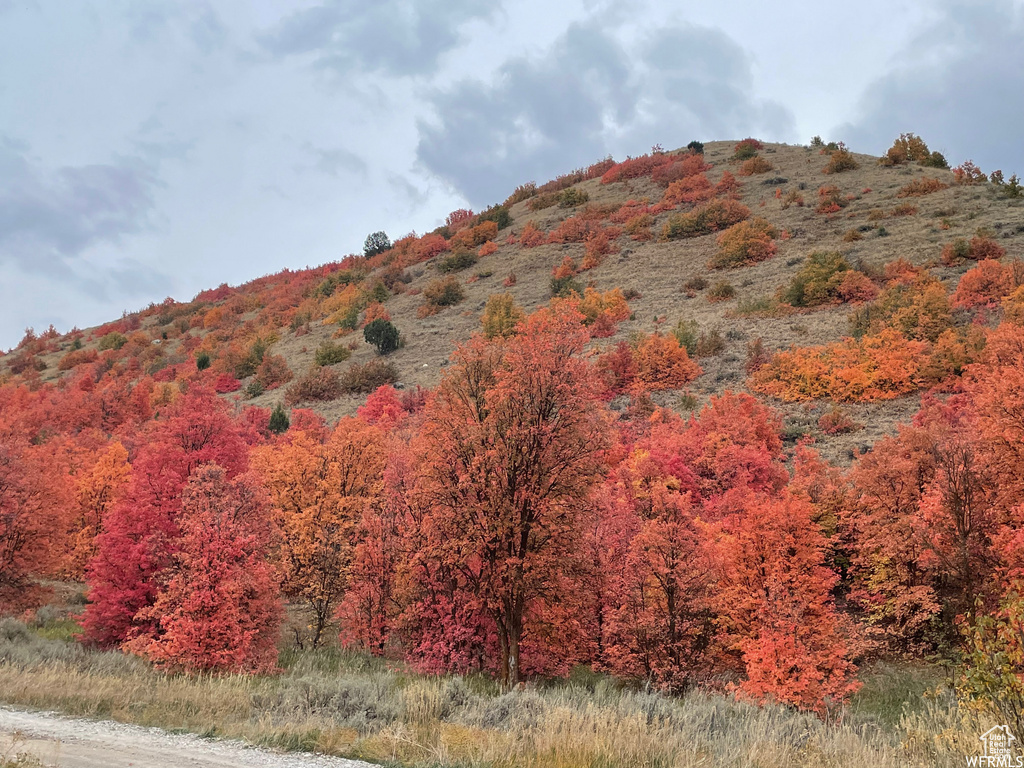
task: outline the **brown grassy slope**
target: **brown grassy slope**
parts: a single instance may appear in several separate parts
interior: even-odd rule
[[[849,304],[775,318],[737,317],[739,302],[770,297],[800,269],[799,260],[815,250],[840,250],[852,262],[878,266],[899,257],[930,266],[952,288],[969,265],[953,269],[936,266],[942,245],[958,237],[970,237],[983,228],[996,236],[1012,258],[1024,256],[1024,201],[1004,199],[991,185],[954,187],[923,197],[896,199],[896,191],[913,179],[932,176],[952,185],[952,172],[916,166],[882,167],[873,156],[856,155],[860,168],[833,176],[821,173],[829,158],[804,146],[767,145],[760,155],[775,167],[770,173],[740,179],[742,202],[793,237],[778,242],[778,255],[764,263],[731,270],[709,270],[706,265],[715,250],[715,235],[673,242],[634,242],[624,235],[617,243],[622,252],[609,256],[603,264],[578,276],[602,291],[617,287],[639,291],[643,296],[629,302],[635,316],[621,324],[617,336],[594,343],[600,348],[637,333],[672,328],[680,318],[696,320],[702,329],[729,332],[724,353],[700,361],[705,371],[690,390],[700,404],[715,392],[745,388],[744,362],[747,342],[760,336],[769,350],[836,341],[848,332]],[[518,234],[531,219],[548,232],[575,211],[554,207],[531,213],[525,200],[512,207],[513,226],[499,233],[499,251],[480,260],[477,266],[457,274],[468,296],[464,302],[425,319],[417,318],[418,292],[438,275],[430,262],[410,267],[408,291],[388,299],[386,306],[405,339],[405,346],[391,355],[404,386],[435,386],[455,346],[479,328],[479,317],[489,294],[509,291],[527,311],[548,303],[551,271],[567,254],[581,261],[584,246],[551,244],[529,249],[503,244],[510,232]],[[917,396],[882,403],[843,406],[866,429],[822,441],[827,456],[845,462],[859,446],[868,445],[917,410]],[[335,326],[314,325],[310,334],[299,337],[283,327],[271,352],[284,355],[296,375],[309,368],[317,345],[334,334]],[[663,191],[648,178],[605,185],[596,179],[576,185],[589,194],[591,205],[617,204],[645,197],[657,203]],[[737,289],[734,300],[710,303],[704,291],[689,299],[681,287],[686,280],[702,275],[710,284],[725,279]],[[715,183],[726,169],[738,175],[739,164],[730,161],[735,141],[707,143],[705,159],[715,166],[708,176]],[[832,183],[855,200],[831,217],[815,213],[819,186]],[[811,427],[829,404],[780,406],[794,431]],[[346,396],[329,403],[312,404],[311,408],[332,421],[355,410],[364,396]],[[784,209],[774,190],[802,192],[806,205]],[[375,352],[356,335],[359,345],[351,359],[337,368],[368,361]],[[284,390],[274,390],[248,402],[270,407],[282,399]],[[895,205],[907,202],[918,206],[917,215],[889,216]],[[682,410],[679,392],[658,396],[659,403]],[[864,227],[863,240],[843,242],[844,232]],[[501,282],[510,271],[517,275],[517,285],[506,289]],[[54,376],[58,355],[53,355],[43,380]],[[656,235],[670,214],[661,214],[654,225]],[[466,284],[467,277],[490,272],[490,276]],[[880,237],[877,227],[883,226],[889,235]]]

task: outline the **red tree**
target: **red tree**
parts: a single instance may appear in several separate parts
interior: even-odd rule
[[[723,577],[716,592],[725,632],[733,650],[741,655],[746,678],[738,688],[758,700],[773,699],[803,708],[821,710],[831,702],[839,702],[860,686],[853,678],[855,672],[849,635],[851,629],[836,612],[830,594],[837,578],[823,563],[825,540],[812,520],[813,510],[806,501],[786,494],[777,499],[751,495],[743,511],[724,522],[721,546]]]
[[[531,634],[545,632],[544,620],[576,595],[569,586],[573,562],[579,558],[578,543],[585,498],[599,467],[604,424],[597,398],[600,391],[590,366],[578,357],[588,337],[578,313],[541,311],[527,319],[516,337],[488,342],[478,337],[461,348],[427,410],[420,448],[421,495],[429,516],[425,523],[428,536],[426,557],[449,565],[476,606],[493,623],[500,650],[499,674],[505,686],[517,684],[524,668],[520,655],[528,615],[540,621]]]
[[[118,644],[139,634],[154,636],[158,629],[152,618],[140,615],[141,610],[153,604],[158,593],[162,571],[171,564],[179,539],[178,518],[181,506],[181,492],[193,471],[204,464],[214,463],[224,468],[230,478],[246,469],[248,449],[240,428],[229,416],[226,403],[207,391],[194,391],[178,399],[163,419],[153,422],[141,441],[144,445],[133,465],[131,478],[121,501],[112,508],[103,523],[104,532],[97,537],[97,553],[88,567],[89,601],[83,617],[84,639],[104,645]]]
[[[256,479],[249,474],[228,481],[225,470],[215,465],[206,465],[195,472],[183,491],[180,518],[181,537],[172,563],[165,573],[166,584],[152,606],[142,609],[139,617],[159,627],[155,636],[141,635],[125,643],[125,648],[165,667],[190,671],[265,672],[275,669],[282,612],[274,573],[266,558],[270,540],[269,504]]]

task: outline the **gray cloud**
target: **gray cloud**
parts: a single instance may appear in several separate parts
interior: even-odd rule
[[[896,62],[892,72],[869,87],[861,101],[858,118],[837,128],[834,135],[863,150],[883,153],[900,132],[919,133],[933,148],[944,152],[953,164],[971,158],[986,171],[1003,167],[1007,173],[1024,171],[1024,144],[1019,135],[1024,120],[1024,9],[1010,0],[973,1],[969,2],[943,2],[939,19],[921,33]]]
[[[369,169],[367,163],[356,154],[342,147],[325,149],[314,146],[307,141],[302,148],[314,158],[313,166],[316,170],[336,178],[349,174],[365,178]]]
[[[14,259],[24,267],[48,269],[100,243],[119,241],[123,235],[140,232],[146,226],[153,207],[153,189],[159,183],[152,166],[139,159],[119,158],[112,163],[61,167],[54,170],[45,169],[33,161],[26,145],[3,138],[0,142],[0,263]]]
[[[752,93],[751,63],[745,51],[719,30],[690,26],[669,26],[624,45],[605,26],[591,22],[572,24],[541,58],[515,58],[502,65],[494,81],[463,80],[450,88],[436,91],[430,99],[437,119],[419,123],[418,160],[429,171],[449,183],[478,207],[507,194],[517,184],[530,179],[540,181],[611,154],[639,153],[656,142],[675,147],[693,138],[721,138],[753,134],[768,138],[787,138],[793,133],[792,115],[781,105],[756,99]]]
[[[469,20],[488,18],[500,7],[497,3],[480,4],[474,0],[380,0],[376,2],[361,0],[333,0],[314,7],[298,11],[283,19],[259,37],[259,41],[264,50],[279,57],[311,55],[318,66],[346,73],[354,68],[394,75],[424,74],[434,71],[440,57],[460,43],[460,27]]]

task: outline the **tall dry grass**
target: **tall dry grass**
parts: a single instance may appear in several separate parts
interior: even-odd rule
[[[43,638],[19,622],[0,621],[0,700],[12,705],[244,739],[256,744],[313,751],[411,766],[570,768],[642,768],[810,766],[962,766],[964,754],[974,754],[983,724],[961,712],[947,695],[928,696],[888,720],[864,706],[829,722],[779,706],[759,707],[719,695],[696,692],[680,698],[624,688],[612,679],[583,674],[563,684],[533,687],[502,695],[489,681],[474,678],[418,676],[363,655],[336,650],[282,656],[285,672],[277,677],[189,677],[158,674],[141,661],[118,653],[89,651],[67,641]]]

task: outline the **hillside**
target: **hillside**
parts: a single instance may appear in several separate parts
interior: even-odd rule
[[[827,148],[765,144],[753,168],[734,158],[737,143],[721,141],[704,146],[705,175],[712,188],[730,173],[738,184],[729,194],[777,229],[776,253],[762,262],[734,268],[710,269],[719,233],[666,241],[661,235],[668,219],[694,204],[658,205],[667,189],[652,178],[652,168],[688,156],[686,149],[647,158],[625,173],[641,175],[605,184],[610,161],[535,188],[524,187],[506,201],[508,224],[490,236],[497,248],[454,274],[466,298],[427,317],[420,317],[424,289],[440,276],[438,263],[459,249],[457,242],[478,220],[470,217],[426,236],[400,238],[394,248],[368,259],[357,256],[309,270],[277,273],[240,286],[205,291],[190,302],[167,302],[83,332],[30,336],[0,362],[0,380],[9,386],[24,381],[33,387],[75,379],[87,370],[97,380],[134,382],[147,373],[158,382],[196,376],[195,357],[208,353],[213,373],[226,375],[217,388],[246,405],[269,408],[282,401],[289,384],[276,382],[305,374],[324,343],[339,343],[352,351],[350,359],[329,366],[340,374],[377,356],[359,330],[366,306],[377,298],[401,334],[404,344],[388,356],[400,387],[435,387],[454,347],[480,329],[480,318],[489,295],[508,292],[527,313],[550,302],[552,273],[567,257],[586,267],[585,242],[547,243],[528,248],[518,241],[531,221],[548,241],[570,217],[581,223],[563,239],[581,239],[602,228],[621,231],[594,260],[600,263],[575,275],[576,287],[591,286],[601,293],[621,288],[631,312],[609,336],[591,342],[595,351],[691,320],[699,333],[718,335],[698,359],[704,373],[684,389],[651,392],[656,403],[688,413],[722,390],[746,388],[747,345],[760,337],[767,351],[832,343],[851,333],[850,315],[858,306],[834,297],[812,308],[768,306],[764,303],[786,288],[815,251],[836,252],[884,288],[883,265],[900,258],[927,269],[951,292],[975,260],[941,261],[943,246],[982,234],[1006,250],[1006,261],[1024,255],[1024,199],[1008,195],[1006,184],[958,184],[952,171],[909,162],[886,167],[873,156],[853,154],[855,169],[824,175],[831,153]],[[843,410],[864,429],[837,435],[823,435],[816,422],[831,406],[819,398],[800,403],[773,403],[785,411],[788,435],[813,434],[828,458],[844,463],[917,411],[919,398],[915,394],[843,404]],[[328,399],[300,402],[331,422],[354,412],[367,393],[328,394]],[[256,365],[246,364],[255,343],[269,356],[282,355],[289,371],[271,373],[265,392],[250,387]],[[921,179],[936,179],[937,192],[900,198],[900,190]],[[819,189],[830,184],[838,188],[836,211],[823,213]],[[718,301],[708,300],[713,285],[727,282],[735,295]],[[649,212],[631,236],[628,215]],[[629,200],[649,205],[622,209]],[[970,322],[961,312],[957,325]],[[537,208],[545,196],[552,205]]]

